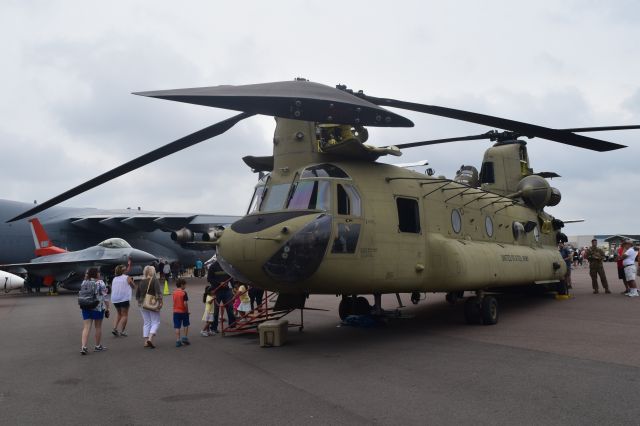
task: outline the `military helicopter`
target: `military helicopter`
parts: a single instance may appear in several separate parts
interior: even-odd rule
[[[301,79],[291,81],[235,86],[221,86],[135,93],[138,95],[240,111],[239,114],[138,157],[41,204],[13,219],[25,218],[137,168],[227,131],[236,123],[257,113],[276,117],[272,156],[247,156],[242,159],[260,177],[245,216],[226,229],[205,233],[206,239],[217,246],[218,258],[226,272],[240,281],[279,292],[278,301],[301,307],[307,294],[341,294],[340,317],[355,313],[383,313],[381,295],[387,293],[411,293],[414,303],[422,292],[443,292],[452,304],[467,291],[474,294],[465,300],[465,317],[468,323],[495,324],[498,320],[498,303],[492,292],[516,287],[557,286],[567,269],[556,247],[564,223],[544,211],[544,207],[559,204],[562,195],[546,181],[554,173],[535,173],[530,165],[525,141],[519,137],[537,137],[595,151],[610,151],[625,146],[573,133],[607,130],[640,129],[640,125],[565,129],[555,129],[466,111],[366,95],[338,84],[335,88]],[[496,143],[485,152],[480,171],[471,166],[463,166],[454,179],[432,176],[376,161],[384,155],[400,156],[403,149],[440,143],[487,138]],[[368,127],[412,127],[412,121],[383,107],[395,108],[442,116],[506,130],[464,137],[417,142],[379,147],[368,144]],[[374,307],[362,295],[374,295]]]

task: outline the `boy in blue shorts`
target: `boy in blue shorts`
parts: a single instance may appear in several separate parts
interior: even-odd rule
[[[188,329],[190,324],[189,319],[188,296],[185,290],[186,286],[186,281],[181,278],[176,281],[177,290],[173,294],[173,319],[176,338],[176,347],[180,347],[184,345],[189,345],[190,343],[188,339]],[[184,327],[184,336],[181,338],[181,328]]]

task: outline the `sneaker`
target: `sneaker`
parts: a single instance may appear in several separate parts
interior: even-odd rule
[[[119,335],[119,333],[117,329],[115,328],[114,328],[111,333],[116,337],[120,336]]]
[[[636,297],[640,296],[637,291],[633,292],[630,292],[626,294],[629,297]]]
[[[87,355],[88,353],[88,351],[87,347],[82,347],[80,352],[82,356],[83,355]]]
[[[108,348],[102,345],[96,345],[94,348],[94,352],[99,352],[108,350],[106,349]]]
[[[118,334],[123,337],[128,337],[128,335],[126,331],[123,331]]]
[[[183,345],[181,341],[179,339],[177,342],[176,340],[175,346],[177,347],[181,347]]]
[[[182,337],[182,344],[186,345],[190,345],[190,341],[189,341],[188,337],[184,336],[186,337]]]
[[[202,337],[206,337],[210,336],[210,332],[202,331],[201,330],[200,334]]]
[[[212,330],[208,332],[208,335],[211,336],[215,336],[217,333],[217,331],[213,330]]]

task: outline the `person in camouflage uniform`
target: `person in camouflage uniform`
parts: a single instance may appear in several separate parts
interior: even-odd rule
[[[605,258],[605,254],[603,250],[597,246],[597,239],[591,241],[592,245],[586,251],[586,256],[589,263],[589,270],[592,281],[593,293],[599,294],[597,277],[600,276],[601,282],[606,294],[611,294],[608,284],[603,265],[603,262]]]

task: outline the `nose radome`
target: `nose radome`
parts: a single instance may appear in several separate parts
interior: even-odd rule
[[[134,263],[143,263],[156,261],[157,259],[155,256],[147,252],[141,250],[135,249],[134,248],[129,256]]]

